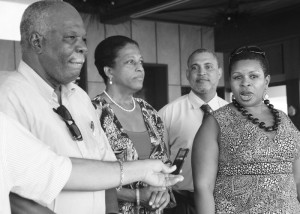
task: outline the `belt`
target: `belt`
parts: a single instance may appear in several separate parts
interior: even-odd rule
[[[251,163],[234,165],[230,165],[220,164],[218,172],[221,175],[229,176],[238,175],[256,175],[277,174],[292,174],[293,172],[292,166],[293,168],[292,162],[285,161],[287,162],[278,162],[268,163],[270,162],[262,163]]]

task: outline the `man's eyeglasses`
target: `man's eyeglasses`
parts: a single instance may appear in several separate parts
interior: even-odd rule
[[[245,46],[241,47],[233,51],[230,56],[230,60],[234,57],[243,53],[248,52],[258,54],[264,57],[265,59],[265,53],[260,47],[256,46]]]
[[[72,117],[70,113],[66,107],[62,105],[61,105],[56,109],[53,108],[53,111],[57,113],[65,122],[68,128],[72,135],[74,140],[80,141],[83,140],[81,133],[78,127]]]

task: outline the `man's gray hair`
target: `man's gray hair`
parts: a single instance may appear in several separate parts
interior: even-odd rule
[[[54,6],[59,4],[63,4],[62,0],[46,0],[44,1],[39,1],[32,4],[26,8],[22,17],[20,25],[21,41],[21,45],[22,49],[26,48],[28,46],[29,38],[32,33],[33,32],[37,32],[42,35],[45,35],[47,31],[48,31],[50,27],[47,23],[47,21],[46,21],[50,14],[50,9]]]
[[[199,48],[192,52],[188,58],[187,63],[188,68],[192,57],[196,54],[204,53],[208,53],[212,54],[215,58],[217,62],[218,67],[220,67],[219,59],[218,58],[215,52],[212,51],[208,49],[203,48]]]

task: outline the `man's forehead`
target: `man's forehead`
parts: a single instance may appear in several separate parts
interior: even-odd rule
[[[57,31],[64,32],[72,31],[77,32],[81,34],[86,34],[84,24],[80,16],[76,16],[69,14],[65,14],[63,15],[53,16],[47,20],[48,24],[52,29]]]
[[[191,64],[193,64],[197,62],[206,63],[217,63],[217,59],[216,58],[212,53],[207,52],[203,52],[201,53],[197,53],[192,56],[191,60]]]

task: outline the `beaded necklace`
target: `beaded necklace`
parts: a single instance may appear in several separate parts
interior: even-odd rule
[[[103,92],[106,94],[106,95],[111,101],[113,103],[122,110],[128,112],[133,112],[134,111],[136,107],[135,102],[133,97],[132,96],[133,108],[128,110],[129,109],[126,109],[121,106],[115,101],[110,97],[106,91]]]
[[[254,118],[254,116],[248,112],[245,108],[234,99],[232,99],[232,102],[239,112],[254,124],[258,125],[259,127],[259,128],[263,129],[268,132],[275,131],[277,130],[279,125],[281,121],[278,110],[274,109],[274,107],[270,102],[269,100],[264,100],[264,102],[270,110],[274,118],[275,123],[273,124],[275,125],[266,127],[264,122],[260,122],[258,118]]]

